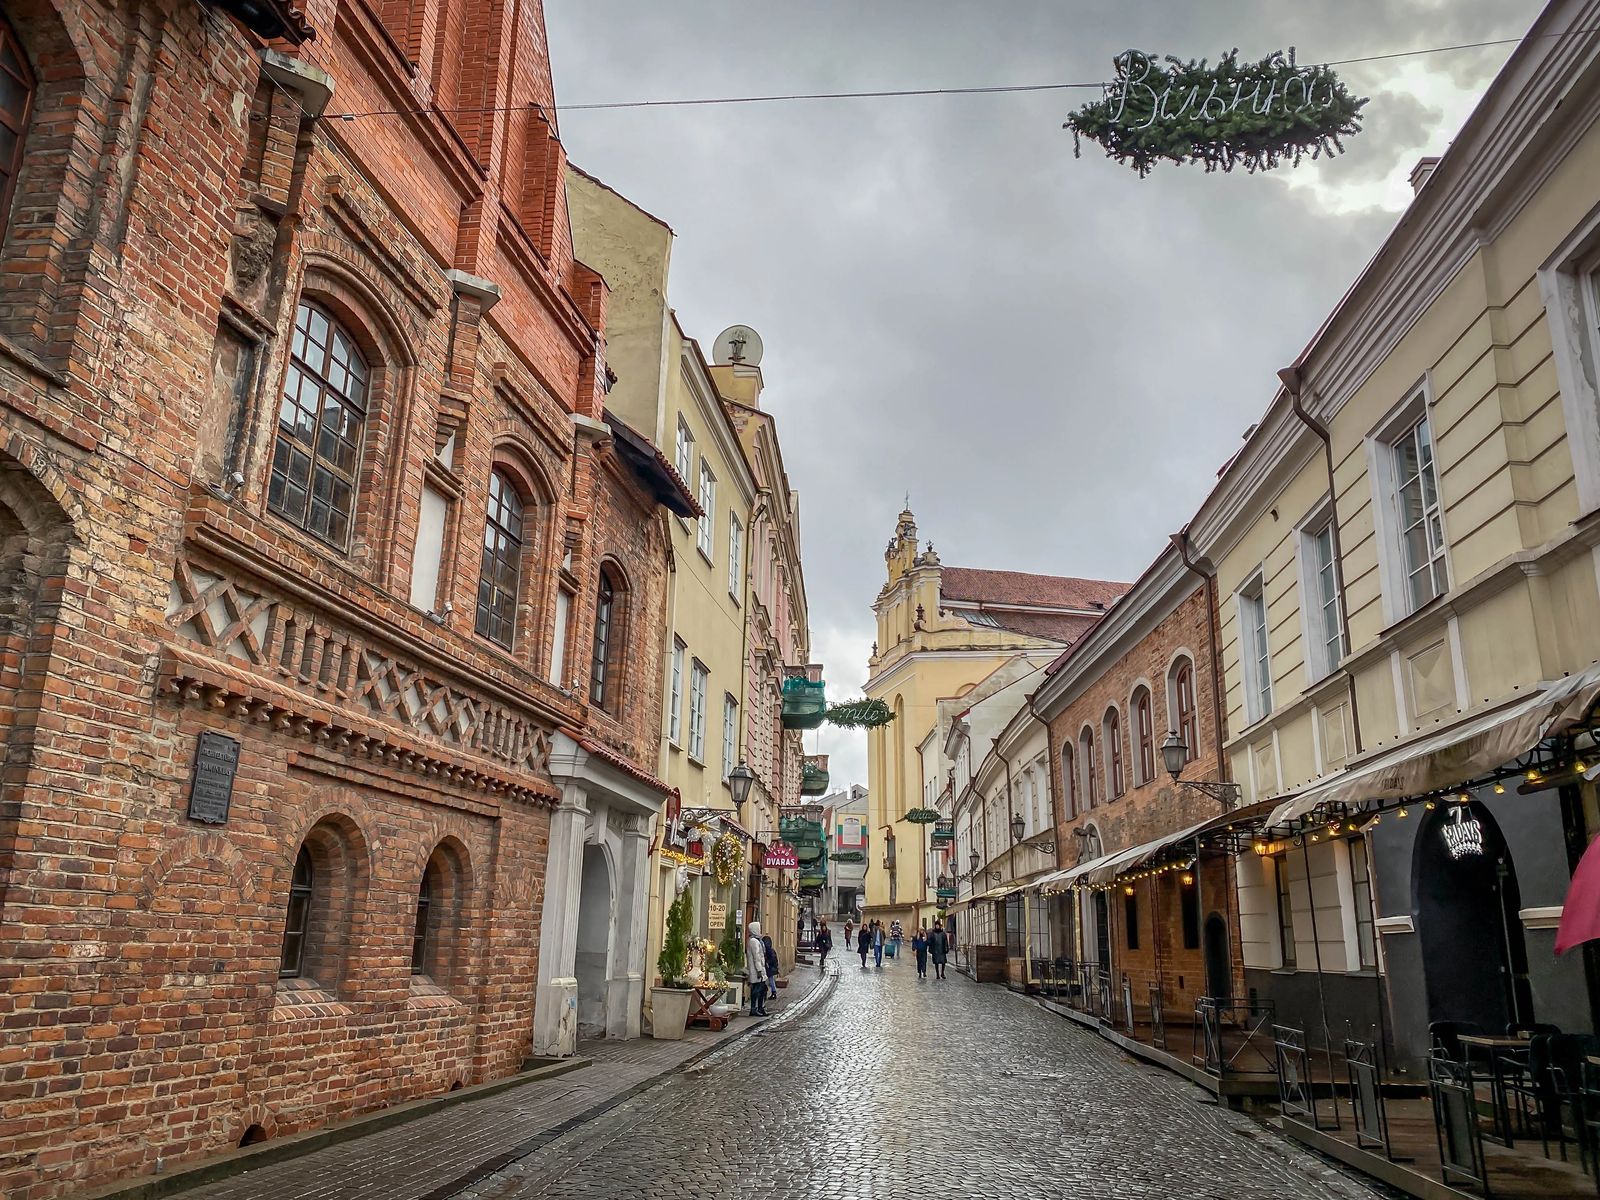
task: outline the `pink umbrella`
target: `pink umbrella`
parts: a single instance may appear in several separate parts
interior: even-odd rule
[[[1555,944],[1555,953],[1559,955],[1576,946],[1600,938],[1600,848],[1600,837],[1589,844],[1571,879]]]

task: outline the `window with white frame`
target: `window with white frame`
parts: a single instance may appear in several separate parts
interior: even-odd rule
[[[732,695],[725,693],[724,702],[724,715],[722,735],[722,755],[723,759],[722,776],[725,780],[736,764],[737,742],[737,725],[738,703]]]
[[[1062,745],[1061,752],[1060,778],[1062,782],[1063,816],[1068,819],[1077,815],[1077,789],[1073,750],[1069,745]]]
[[[686,655],[686,645],[682,640],[675,638],[672,656],[669,701],[670,705],[668,737],[670,742],[675,745],[681,744],[682,720],[683,674]]]
[[[1272,710],[1271,678],[1266,606],[1263,577],[1258,574],[1238,593],[1241,653],[1246,700],[1247,720],[1252,723],[1266,717]]]
[[[1359,967],[1363,969],[1376,968],[1375,924],[1368,848],[1364,837],[1358,836],[1347,840],[1350,860],[1358,958]]]
[[[688,739],[688,754],[698,761],[703,761],[704,755],[706,712],[706,697],[709,674],[708,669],[696,658],[691,666],[690,705]]]
[[[678,473],[687,487],[692,479],[694,440],[693,436],[684,420],[680,417],[677,424],[675,465]]]
[[[1287,970],[1295,970],[1297,965],[1296,947],[1293,920],[1293,908],[1287,855],[1278,855],[1271,858],[1275,883],[1277,924],[1281,967]]]
[[[709,562],[714,558],[714,514],[716,479],[709,465],[702,456],[700,467],[699,500],[702,513],[699,519],[698,548]]]
[[[730,596],[737,602],[742,603],[743,583],[743,527],[738,517],[730,511],[729,520],[729,547],[728,588]]]
[[[1405,581],[1402,601],[1405,613],[1414,612],[1448,590],[1442,507],[1440,502],[1429,419],[1426,412],[1389,442],[1393,483],[1392,510],[1400,558]]]
[[[1301,533],[1301,561],[1304,614],[1308,644],[1309,677],[1314,680],[1323,678],[1336,668],[1345,652],[1334,552],[1334,534],[1332,512],[1321,514]]]

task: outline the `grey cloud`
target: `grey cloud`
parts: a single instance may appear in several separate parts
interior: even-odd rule
[[[733,321],[751,322],[766,338],[767,403],[779,417],[790,478],[801,491],[808,595],[818,652],[863,654],[874,633],[869,606],[883,579],[882,549],[907,489],[923,530],[947,562],[1131,579],[1191,512],[1270,397],[1274,370],[1298,353],[1397,215],[1379,210],[1333,215],[1285,176],[1207,175],[1191,167],[1163,170],[1142,181],[1089,146],[1077,161],[1062,119],[1087,93],[1052,93],[564,113],[561,132],[573,159],[670,223],[677,232],[671,296],[686,327],[704,343]],[[982,5],[946,0],[813,0],[803,5],[684,0],[669,9],[632,0],[546,0],[559,99],[566,103],[709,95],[1099,79],[1126,46],[1208,57],[1237,44],[1249,56],[1294,43],[1303,62],[1522,33],[1539,0],[1360,0],[1288,6],[1258,0],[1106,6],[1081,0],[1018,0]],[[1395,70],[1368,63],[1346,73],[1374,98],[1366,129],[1343,160],[1310,168],[1330,187],[1389,178],[1448,141],[1431,100],[1395,87]],[[1505,55],[1505,49],[1426,59],[1441,83],[1479,89]],[[866,780],[863,737],[824,733],[837,784]],[[828,662],[836,695],[860,684],[864,662]]]

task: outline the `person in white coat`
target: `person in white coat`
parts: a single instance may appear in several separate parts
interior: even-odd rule
[[[765,1002],[768,991],[768,974],[766,966],[766,952],[759,922],[751,921],[748,926],[745,961],[747,975],[750,986],[750,1013],[752,1017],[766,1015]]]

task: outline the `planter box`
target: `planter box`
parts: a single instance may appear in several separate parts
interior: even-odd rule
[[[652,988],[652,1037],[661,1040],[679,1040],[683,1038],[691,1002],[694,994],[691,990],[668,988]]]

